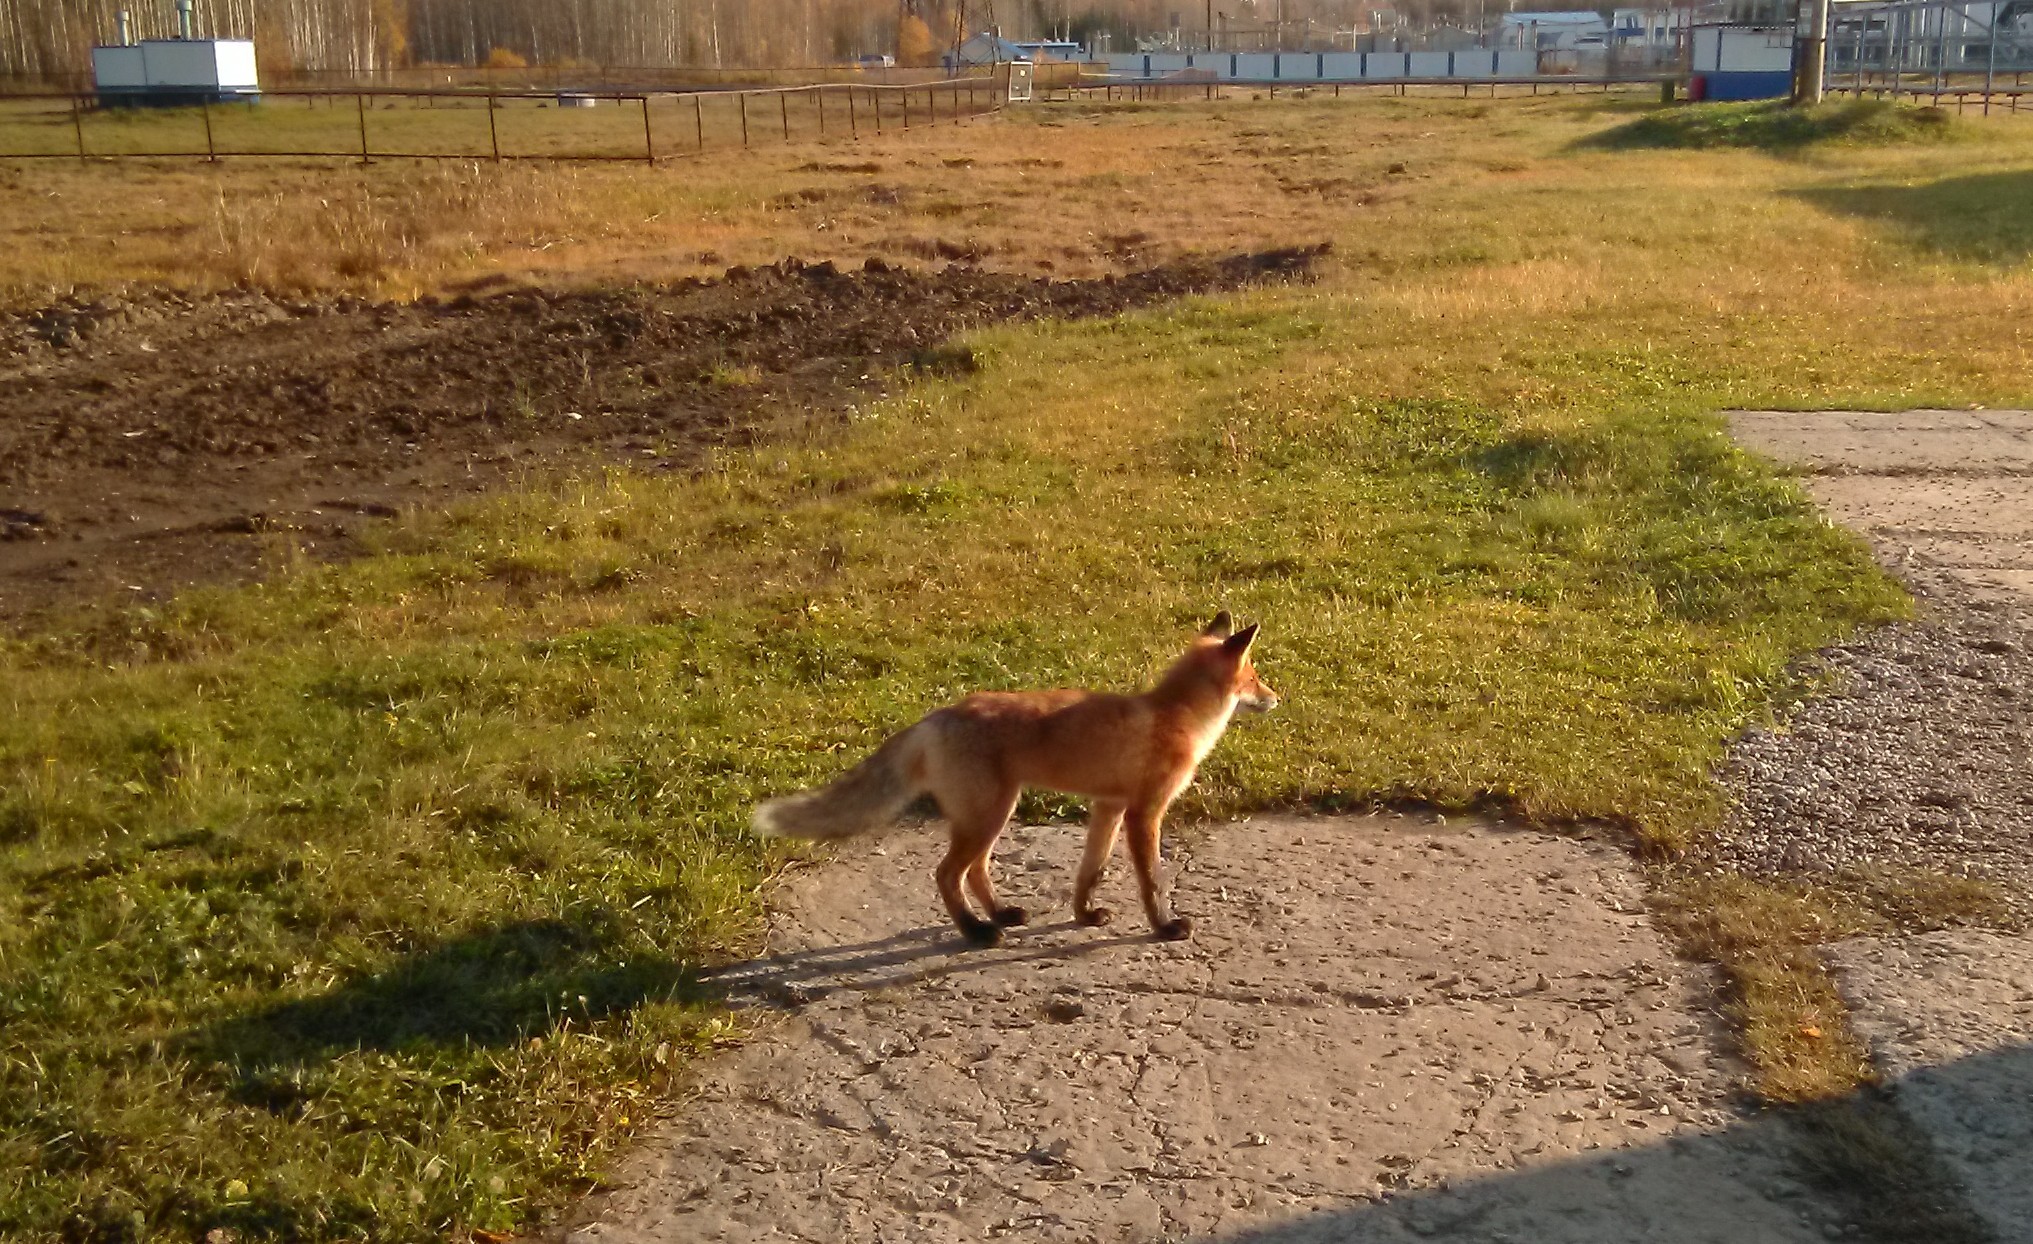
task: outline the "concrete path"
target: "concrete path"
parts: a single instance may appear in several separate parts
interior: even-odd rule
[[[1917,564],[1949,571],[1985,600],[2011,605],[2033,604],[2033,411],[1957,411],[1921,410],[1892,414],[1860,412],[1732,412],[1732,430],[1743,444],[1808,472],[1807,486],[1834,518],[1863,532],[1894,568]]]
[[[1827,954],[1860,1035],[1867,1041],[1899,1107],[1919,1128],[2002,1244],[2033,1244],[2033,937],[1962,929],[1904,938],[1862,939],[1831,948]],[[1833,515],[1865,535],[1879,556],[1928,597],[1927,612],[1978,609],[2023,632],[2033,613],[2033,411],[1922,411],[1891,414],[1840,412],[1737,412],[1732,427],[1743,442],[1807,472],[1806,485]],[[2025,643],[1993,640],[2010,660],[2028,660]],[[2025,766],[2033,766],[2033,736],[2021,733],[2017,746]],[[1951,620],[1923,617],[1920,626],[1945,626]],[[1968,776],[1943,772],[1944,781]]]
[[[1936,1154],[1967,1192],[1967,1204],[1986,1220],[2001,1244],[2033,1244],[2033,943],[2025,938],[1975,930],[1954,930],[1896,939],[1858,939],[1832,948],[1828,955],[1859,1035],[1867,1042],[1899,1105],[1932,1141]]]
[[[703,1067],[692,1100],[616,1174],[620,1189],[588,1204],[567,1232],[579,1244],[661,1241],[1248,1240],[1787,1241],[1831,1238],[1846,1226],[1789,1177],[1777,1128],[1738,1117],[1704,972],[1676,960],[1643,914],[1641,886],[1622,852],[1560,838],[1412,818],[1268,819],[1216,827],[1176,854],[1179,908],[1197,920],[1192,942],[1156,943],[1136,927],[1074,928],[1066,910],[1079,829],[1017,828],[997,853],[1001,888],[1035,920],[995,951],[966,950],[944,924],[930,884],[941,828],[903,828],[789,884],[769,958],[730,971],[725,982],[770,1032]]]

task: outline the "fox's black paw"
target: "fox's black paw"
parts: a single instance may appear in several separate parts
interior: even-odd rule
[[[1078,919],[1079,923],[1088,927],[1100,927],[1108,925],[1113,919],[1114,914],[1111,909],[1104,907],[1096,907],[1079,914]]]
[[[997,924],[975,918],[959,925],[960,931],[967,941],[975,946],[984,948],[993,947],[999,944],[1003,938],[1002,930]]]
[[[1006,927],[1021,926],[1027,923],[1028,915],[1024,908],[1017,906],[1004,906],[996,908],[992,915],[993,923],[998,926]]]
[[[1162,940],[1175,941],[1188,939],[1192,932],[1192,923],[1189,918],[1181,916],[1173,919],[1157,927],[1155,933]]]

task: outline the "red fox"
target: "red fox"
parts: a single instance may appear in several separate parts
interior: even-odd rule
[[[932,795],[950,826],[950,847],[934,875],[944,904],[963,935],[978,946],[996,945],[1004,927],[1025,924],[1025,910],[998,903],[989,872],[990,853],[1027,785],[1091,798],[1086,847],[1075,885],[1075,914],[1082,925],[1104,926],[1113,913],[1093,904],[1093,893],[1124,825],[1147,917],[1158,937],[1175,940],[1190,936],[1190,921],[1174,913],[1158,877],[1161,820],[1239,709],[1262,712],[1276,707],[1279,697],[1256,676],[1250,657],[1257,625],[1231,633],[1231,616],[1223,610],[1151,689],[1135,696],[1068,690],[974,694],[928,715],[884,742],[873,754],[825,788],[763,802],[754,812],[754,828],[763,835],[819,840],[843,839],[887,826],[921,795]],[[984,906],[986,920],[969,908],[962,885]]]

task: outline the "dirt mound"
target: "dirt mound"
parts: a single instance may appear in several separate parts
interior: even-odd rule
[[[693,463],[706,446],[749,439],[768,410],[798,410],[824,419],[895,366],[966,366],[964,352],[934,348],[958,330],[1010,319],[1107,315],[1166,299],[1304,275],[1325,246],[1180,262],[1117,278],[1056,282],[957,266],[935,273],[900,270],[873,260],[857,271],[793,261],[660,288],[572,293],[525,290],[410,305],[279,301],[246,293],[196,300],[170,295],[72,302],[0,318],[0,614],[11,619],[110,593],[144,599],[193,581],[248,575],[259,562],[258,531],[292,530],[314,555],[344,555],[361,516],[496,485],[520,471],[586,455],[667,469]]]

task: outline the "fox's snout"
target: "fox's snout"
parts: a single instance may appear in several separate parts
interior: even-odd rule
[[[1259,713],[1268,712],[1278,707],[1280,700],[1279,696],[1268,687],[1258,683],[1245,688],[1240,694],[1238,700],[1238,707],[1246,711]]]

